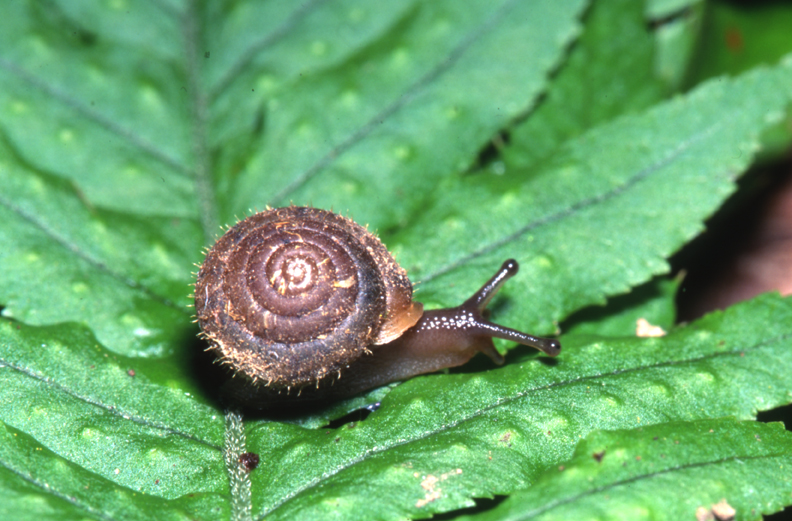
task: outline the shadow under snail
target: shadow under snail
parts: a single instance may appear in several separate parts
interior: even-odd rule
[[[475,294],[458,307],[425,311],[422,304],[412,300],[412,287],[405,270],[398,265],[380,240],[361,226],[342,216],[316,208],[292,206],[268,210],[248,217],[229,229],[209,250],[195,283],[195,309],[203,335],[223,362],[252,381],[278,393],[311,388],[336,396],[347,396],[413,376],[463,364],[480,351],[501,365],[504,358],[494,349],[493,336],[536,348],[553,357],[559,354],[561,347],[557,340],[536,337],[489,322],[484,317],[484,309],[503,284],[519,270],[517,262],[509,259]]]

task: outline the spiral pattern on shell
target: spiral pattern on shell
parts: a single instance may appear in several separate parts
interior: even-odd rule
[[[389,341],[418,320],[422,310],[411,302],[412,287],[403,269],[398,266],[380,241],[361,226],[339,215],[313,208],[291,206],[258,213],[233,226],[209,251],[198,275],[195,294],[197,317],[205,336],[226,363],[255,381],[283,389],[300,388],[341,372],[350,363],[365,353],[370,345]]]

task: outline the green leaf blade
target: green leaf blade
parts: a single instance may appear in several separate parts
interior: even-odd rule
[[[243,429],[225,425],[220,373],[201,354],[187,294],[201,246],[237,217],[268,202],[314,204],[348,214],[376,228],[419,284],[418,299],[433,305],[457,305],[507,257],[518,257],[523,269],[490,306],[498,322],[548,332],[568,313],[624,292],[666,269],[666,256],[690,238],[733,187],[731,182],[750,163],[757,138],[789,103],[789,63],[703,86],[686,96],[646,110],[665,94],[651,67],[651,32],[632,3],[540,2],[393,2],[375,9],[360,0],[201,3],[172,0],[143,3],[50,0],[14,3],[0,22],[0,214],[0,308],[0,495],[9,499],[0,509],[27,517],[67,519],[222,519],[243,514],[249,502],[240,491],[252,482],[252,510],[256,519],[421,518],[471,505],[475,498],[526,490],[572,456],[577,442],[599,429],[625,429],[727,416],[750,420],[758,411],[790,402],[790,302],[770,295],[675,331],[670,325],[671,290],[639,312],[662,318],[670,335],[657,339],[631,339],[631,312],[563,337],[564,351],[553,363],[515,350],[501,369],[480,360],[450,374],[427,376],[369,394],[383,406],[364,421],[326,424],[368,401],[364,396],[283,423],[266,414],[245,416],[246,446]],[[524,116],[499,160],[478,171],[511,124]],[[262,463],[249,474],[236,465],[241,450],[259,453]]]
[[[0,298],[4,303],[3,315],[36,325],[75,321],[90,324],[104,344],[125,355],[156,356],[172,353],[175,342],[186,337],[191,313],[188,308],[189,280],[184,270],[197,250],[201,236],[199,230],[189,221],[168,221],[164,226],[154,219],[88,208],[70,183],[42,173],[35,173],[7,162],[0,171],[0,178],[6,188],[0,199],[0,212],[6,224],[0,232],[0,238],[7,246],[0,254]]]
[[[468,498],[510,493],[533,482],[545,470],[569,458],[576,443],[595,429],[629,429],[668,422],[734,416],[741,419],[754,419],[756,412],[792,401],[790,372],[792,332],[785,324],[792,323],[790,302],[770,294],[722,313],[716,313],[662,338],[596,340],[564,337],[566,351],[552,367],[530,358],[490,372],[416,378],[394,389],[383,401],[382,407],[364,422],[336,430],[302,430],[269,422],[253,424],[248,436],[251,449],[264,454],[279,454],[278,459],[262,462],[262,472],[252,475],[255,503],[262,506],[258,517],[272,519],[316,518],[334,510],[336,517],[352,519],[364,512],[373,517],[417,517],[471,505]],[[370,503],[371,496],[392,498],[393,504],[381,509]],[[776,325],[747,331],[739,326],[753,320]],[[427,478],[436,485],[427,489],[420,484]],[[432,501],[428,499],[438,487],[443,493]],[[349,488],[350,483],[366,483],[365,487]],[[334,499],[343,491],[343,505]]]
[[[47,9],[34,3],[13,4],[0,33],[0,43],[7,51],[0,60],[0,105],[3,115],[3,130],[16,152],[37,169],[78,183],[91,203],[121,211],[187,217],[195,214],[194,190],[189,172],[191,149],[188,115],[180,68],[173,60],[182,54],[176,15],[153,4],[141,4],[123,10],[112,7],[90,11],[71,2],[50,2]]]
[[[0,341],[4,346],[0,355],[1,405],[0,418],[5,424],[26,433],[59,456],[122,486],[171,499],[194,492],[223,492],[226,485],[224,475],[208,471],[222,466],[223,417],[201,395],[196,385],[190,392],[182,385],[174,386],[180,372],[185,372],[184,360],[159,360],[155,362],[119,357],[102,348],[90,334],[75,327],[57,326],[39,329],[5,321],[0,324]]]
[[[459,519],[526,520],[595,519],[600,520],[653,519],[694,519],[698,509],[707,510],[724,500],[737,512],[736,520],[760,520],[762,515],[776,512],[792,502],[792,480],[785,471],[792,463],[792,437],[781,425],[727,420],[675,422],[627,431],[596,432],[579,445],[572,459],[557,469],[552,469],[543,474],[531,488],[516,494],[489,512]]]
[[[471,180],[449,182],[444,191],[449,201],[423,213],[397,241],[412,245],[409,250],[397,243],[395,251],[420,284],[420,299],[443,305],[455,305],[455,294],[472,294],[502,261],[513,256],[521,262],[522,272],[507,285],[505,292],[521,295],[512,311],[526,320],[524,327],[539,332],[552,333],[555,322],[582,306],[603,302],[606,296],[622,293],[669,268],[664,259],[701,230],[702,223],[734,189],[734,178],[749,165],[760,132],[782,113],[790,98],[788,85],[792,78],[792,67],[788,61],[777,68],[760,69],[736,79],[708,83],[687,96],[600,127],[567,144],[565,149],[539,170],[530,172],[517,170],[501,177],[484,175]],[[472,214],[465,208],[485,208],[487,212]],[[425,252],[431,252],[432,267],[427,266]],[[436,230],[434,234],[423,233],[429,228]]]
[[[114,484],[111,480],[102,478],[51,452],[25,433],[3,424],[0,428],[0,487],[4,500],[0,506],[0,514],[7,514],[8,519],[32,518],[55,519],[128,519],[133,520],[168,519],[175,520],[228,518],[228,509],[223,497],[215,493],[193,494],[189,497],[169,501],[128,488]],[[160,488],[167,488],[164,480]]]
[[[652,66],[653,54],[652,36],[646,25],[641,4],[627,0],[593,3],[586,15],[585,30],[570,52],[569,58],[548,87],[546,98],[526,120],[512,128],[510,134],[510,145],[501,149],[503,160],[489,167],[494,171],[504,168],[504,163],[511,167],[527,168],[551,156],[559,147],[587,130],[625,114],[634,113],[662,100],[666,93],[659,79],[655,77]]]
[[[495,7],[488,3],[427,3],[405,20],[405,24],[338,70],[332,70],[295,85],[290,91],[270,101],[267,116],[268,140],[252,157],[234,192],[245,198],[230,204],[234,212],[269,204],[309,203],[322,207],[353,207],[348,202],[354,197],[355,218],[376,228],[394,225],[421,202],[443,172],[465,169],[475,157],[469,151],[483,145],[499,128],[528,107],[543,85],[544,74],[557,62],[564,46],[578,32],[576,18],[584,4],[573,0],[562,4],[505,2]],[[511,46],[516,48],[493,63],[489,56]],[[386,193],[392,200],[385,208],[379,201]]]

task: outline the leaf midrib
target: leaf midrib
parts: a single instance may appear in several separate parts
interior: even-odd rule
[[[33,88],[58,101],[79,115],[105,129],[123,140],[139,151],[169,167],[176,173],[183,177],[191,177],[189,168],[141,136],[133,132],[107,117],[56,86],[50,84],[21,67],[5,58],[0,58],[0,67]]]
[[[397,442],[390,445],[380,445],[375,449],[368,450],[359,456],[311,481],[293,492],[285,496],[267,510],[255,518],[260,521],[290,500],[339,473],[380,453],[442,433],[481,416],[497,407],[513,403],[534,393],[548,390],[559,387],[621,375],[686,364],[691,364],[727,356],[741,356],[748,352],[791,338],[791,333],[776,336],[757,343],[750,347],[718,352],[683,360],[674,360],[612,371],[553,383],[521,391],[510,397],[505,397],[475,411],[474,413],[452,422],[445,423],[439,428],[429,430],[417,436],[402,438]]]
[[[61,492],[48,483],[43,483],[28,473],[23,473],[10,465],[2,459],[0,459],[0,466],[17,476],[26,482],[41,490],[44,494],[54,496],[92,515],[107,521],[117,521],[116,518],[108,516],[101,510],[94,508],[83,502],[78,500],[72,495]]]
[[[340,142],[310,166],[294,177],[292,181],[270,198],[267,204],[271,206],[276,206],[326,169],[344,154],[366,138],[376,129],[385,123],[387,119],[391,117],[417,97],[421,90],[430,84],[453,66],[466,52],[475,43],[493,29],[496,25],[519,0],[506,0],[487,18],[476,28],[463,37],[444,59],[411,84],[388,105]]]
[[[582,211],[608,201],[620,195],[681,157],[696,143],[710,136],[721,125],[723,120],[717,122],[698,132],[679,144],[664,157],[627,178],[624,182],[603,193],[589,197],[573,203],[568,207],[560,209],[553,213],[538,218],[526,224],[510,234],[485,244],[458,259],[447,264],[430,273],[421,279],[421,284],[426,284],[434,279],[460,268],[474,260],[521,238],[530,232],[573,216]]]
[[[103,410],[108,413],[121,419],[130,421],[139,425],[158,430],[192,441],[196,442],[221,452],[223,448],[193,434],[177,430],[163,423],[153,422],[127,412],[115,405],[110,405],[88,396],[80,394],[72,390],[67,386],[59,383],[52,378],[43,375],[31,369],[19,365],[4,358],[0,358],[0,366],[10,368],[27,377],[44,384],[70,397],[92,406]]]
[[[767,459],[790,457],[789,452],[776,452],[769,454],[765,454],[753,456],[735,455],[717,459],[693,463],[679,465],[651,473],[643,474],[590,489],[570,497],[551,502],[544,506],[535,510],[526,512],[518,517],[509,517],[510,520],[519,520],[530,519],[535,516],[543,514],[555,508],[569,504],[587,497],[619,487],[636,483],[676,471],[682,471],[697,468],[702,468],[713,465],[717,465],[734,461],[740,462]]]

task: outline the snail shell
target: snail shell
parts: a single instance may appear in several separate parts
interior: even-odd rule
[[[412,286],[405,271],[398,265],[379,239],[358,224],[340,215],[314,208],[290,206],[257,213],[233,226],[209,251],[199,272],[195,287],[196,313],[203,333],[223,362],[257,382],[279,389],[300,388],[317,383],[330,375],[336,375],[375,345],[392,342],[421,318],[423,305],[412,301]]]

